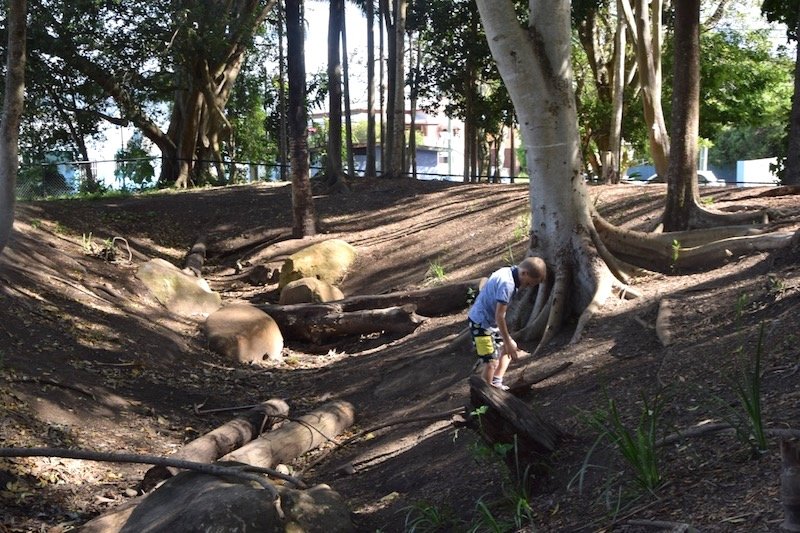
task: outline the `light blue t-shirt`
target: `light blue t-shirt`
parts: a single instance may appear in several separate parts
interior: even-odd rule
[[[480,326],[487,329],[497,326],[495,319],[496,309],[497,303],[508,304],[516,289],[515,274],[517,267],[504,267],[494,272],[480,291],[468,314],[468,318],[473,322],[482,325]]]

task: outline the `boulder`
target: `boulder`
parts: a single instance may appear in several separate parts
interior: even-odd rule
[[[217,310],[221,305],[221,298],[219,294],[212,291],[205,280],[185,273],[170,263],[157,257],[140,266],[136,274],[137,278],[141,280],[158,301],[170,311],[183,316],[200,315],[207,315]]]
[[[355,248],[343,240],[331,239],[311,245],[291,255],[282,265],[279,281],[279,285],[281,289],[293,281],[308,277],[313,277],[334,285],[341,281],[356,258],[356,252]]]
[[[210,315],[205,322],[205,331],[209,344],[210,349],[234,360],[242,362],[259,362],[266,358],[277,361],[281,360],[281,355],[284,343],[282,334],[276,322],[268,315],[256,307],[246,304],[234,304],[222,308]]]
[[[218,477],[194,472],[183,472],[168,480],[145,498],[133,511],[121,527],[108,530],[135,533],[147,531],[169,531],[173,533],[205,532],[278,533],[303,531],[309,533],[347,533],[355,531],[347,508],[341,496],[325,485],[319,485],[304,491],[279,487],[281,509],[285,516],[281,517],[268,491],[251,483],[231,478]]]
[[[303,278],[289,283],[281,290],[279,302],[281,305],[285,305],[307,303],[324,303],[343,299],[344,295],[340,289],[326,282],[316,278]]]

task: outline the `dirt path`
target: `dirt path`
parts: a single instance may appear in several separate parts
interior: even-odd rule
[[[630,520],[685,522],[704,531],[777,531],[782,517],[778,493],[780,460],[776,442],[756,455],[732,434],[687,440],[659,451],[663,485],[651,496],[635,490],[630,469],[604,444],[593,448],[597,433],[586,426],[586,415],[607,408],[612,397],[628,427],[636,428],[644,400],[662,399],[661,433],[710,421],[737,420],[740,402],[732,384],[743,361],[756,353],[759,324],[764,324],[762,400],[768,427],[798,427],[796,375],[800,354],[797,332],[800,286],[797,255],[739,257],[713,272],[676,276],[652,274],[636,281],[642,300],[610,302],[575,346],[560,338],[537,360],[521,360],[509,378],[539,373],[568,361],[571,368],[536,386],[528,403],[570,435],[530,497],[530,519],[513,510],[519,496],[504,470],[468,429],[455,430],[445,417],[467,403],[471,355],[448,342],[463,328],[465,313],[431,319],[406,338],[373,335],[317,346],[290,344],[283,364],[256,368],[233,364],[206,350],[198,322],[169,315],[137,283],[132,273],[145,258],[161,257],[178,264],[200,233],[209,236],[208,276],[227,301],[270,301],[275,293],[246,283],[235,267],[257,263],[259,246],[284,236],[290,223],[289,187],[260,185],[94,201],[54,201],[19,205],[14,241],[0,259],[0,441],[5,446],[63,446],[164,455],[228,419],[226,414],[197,416],[194,409],[254,404],[272,397],[286,398],[295,414],[305,412],[332,398],[347,399],[357,407],[357,431],[391,421],[443,413],[443,421],[394,424],[340,449],[305,471],[314,454],[293,466],[308,481],[329,483],[349,500],[359,531],[403,531],[426,510],[451,515],[450,530],[459,532],[488,519],[477,502],[482,502],[495,518],[543,531],[601,530],[617,520],[621,531],[648,531]],[[359,259],[343,286],[346,294],[374,294],[435,283],[432,265],[438,265],[450,280],[472,279],[523,256],[525,250],[527,190],[524,186],[465,185],[402,181],[357,181],[352,195],[316,197],[323,237],[342,237],[358,248]],[[0,461],[0,523],[9,531],[68,529],[130,498],[146,467],[31,458]],[[655,227],[666,189],[654,185],[592,188],[599,209],[610,221],[646,231]],[[798,197],[747,199],[755,191],[727,188],[707,192],[707,201],[722,209],[770,204],[797,225],[800,209]],[[665,298],[674,304],[675,343],[665,349],[653,331],[658,303]],[[110,262],[98,256],[106,239],[122,237],[131,245]]]

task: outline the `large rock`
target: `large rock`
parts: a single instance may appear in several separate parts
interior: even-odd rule
[[[281,290],[279,302],[282,305],[309,303],[323,303],[343,299],[344,295],[340,289],[326,282],[316,278],[303,278],[289,283]]]
[[[212,291],[205,280],[187,274],[163,259],[157,258],[141,265],[135,276],[140,279],[159,302],[172,312],[184,316],[199,315],[207,315],[217,310],[221,305],[221,298],[219,294]]]
[[[343,240],[331,239],[314,244],[291,255],[284,263],[281,270],[279,281],[279,285],[281,289],[291,282],[302,278],[313,277],[334,285],[341,281],[356,258],[356,252],[355,248]]]
[[[234,360],[242,362],[257,362],[267,358],[273,360],[281,360],[281,355],[284,343],[283,337],[277,324],[271,317],[256,307],[246,304],[234,304],[222,308],[209,316],[205,323],[205,331],[209,344],[210,349]]]
[[[348,533],[354,531],[349,512],[341,496],[325,485],[319,485],[305,491],[294,490],[283,487],[278,488],[281,495],[281,508],[285,516],[281,519],[268,491],[247,482],[230,478],[224,478],[191,472],[183,472],[170,479],[148,496],[139,504],[120,528],[111,527],[106,531],[119,531],[123,533],[135,533],[165,531],[172,533],[217,532],[222,533],[282,533],[286,532],[327,533]]]

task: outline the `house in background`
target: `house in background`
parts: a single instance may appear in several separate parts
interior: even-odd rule
[[[414,125],[416,133],[416,166],[418,179],[463,181],[464,157],[463,121],[439,115],[430,115],[418,110],[414,115]],[[357,173],[363,174],[366,164],[367,147],[365,140],[358,138],[354,143],[354,158]],[[358,108],[352,112],[353,130],[363,129],[355,126],[367,123],[367,110]],[[311,128],[316,129],[327,121],[327,113],[313,113],[311,117],[312,124]],[[375,150],[376,165],[380,168],[381,154],[381,146],[379,141]],[[411,130],[411,112],[407,110],[405,118],[406,132]],[[380,128],[380,118],[376,116],[376,126]],[[407,171],[409,175],[413,172],[410,166]]]

